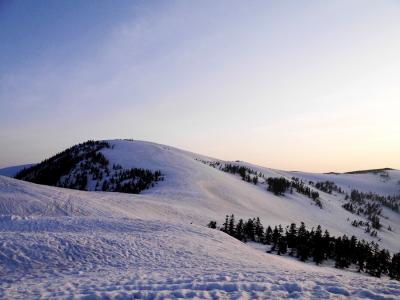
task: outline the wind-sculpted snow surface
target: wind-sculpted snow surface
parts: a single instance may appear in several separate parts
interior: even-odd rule
[[[400,283],[384,279],[378,279],[328,268],[316,267],[268,254],[252,248],[218,231],[194,225],[185,225],[166,222],[107,218],[69,217],[2,220],[0,224],[0,297],[8,299],[46,298],[109,299],[130,299],[201,298],[210,299],[221,298],[236,299],[295,298],[332,299],[350,296],[354,298],[395,299],[400,297]]]

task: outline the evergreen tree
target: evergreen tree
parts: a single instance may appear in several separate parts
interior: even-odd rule
[[[262,225],[259,217],[257,217],[254,223],[255,223],[255,234],[257,242],[262,242],[263,240],[263,236],[264,230],[263,225]]]
[[[247,223],[240,219],[235,227],[235,221],[233,213],[231,216],[226,215],[225,221],[221,230],[242,241],[250,240],[272,245],[271,252],[276,251],[278,255],[287,253],[289,247],[291,250],[290,256],[295,249],[297,257],[302,261],[307,261],[310,256],[317,265],[321,263],[324,259],[335,258],[335,267],[340,268],[347,268],[352,264],[357,264],[359,272],[364,271],[373,276],[379,277],[383,274],[388,274],[391,278],[400,280],[400,253],[390,256],[389,252],[385,249],[380,250],[378,244],[373,242],[358,241],[354,235],[350,239],[345,235],[336,238],[330,236],[326,229],[323,236],[321,226],[318,225],[315,230],[308,231],[302,221],[298,230],[295,223],[285,227],[285,235],[282,225],[275,226],[273,231],[269,225],[263,234],[263,226],[259,218],[248,219]],[[217,228],[216,221],[210,221],[207,226],[211,228]]]
[[[336,239],[335,246],[335,255],[336,253],[335,262],[335,267],[340,268],[348,268],[350,264],[349,247],[350,242],[348,238],[345,234],[343,237],[340,237]]]
[[[305,227],[305,226],[304,222],[301,222],[301,224],[298,230],[297,241],[297,247],[296,249],[297,253],[297,257],[302,261],[306,261],[308,258],[310,254],[310,250],[308,242],[308,233]]]
[[[356,254],[357,260],[358,272],[364,271],[365,263],[367,259],[371,254],[371,249],[368,243],[364,243],[366,242],[363,240],[360,242],[359,240],[356,247]]]
[[[246,240],[244,232],[244,223],[242,219],[239,219],[239,220],[236,226],[235,231],[235,237],[239,240],[246,242]]]
[[[228,234],[232,236],[235,236],[235,221],[233,213],[230,217],[229,221],[228,230]]]
[[[371,245],[371,252],[369,256],[367,257],[366,264],[365,268],[367,273],[371,275],[376,277],[380,277],[380,273],[379,258],[379,245],[376,243],[372,242]]]
[[[318,225],[314,235],[313,234],[312,243],[313,250],[312,251],[313,261],[318,265],[323,261],[324,257],[323,245],[322,240],[322,231],[320,225]]]
[[[324,235],[322,239],[322,247],[324,255],[324,259],[328,259],[331,258],[331,247],[332,249],[331,242],[331,238],[329,233],[328,230],[325,230]]]
[[[383,274],[387,274],[389,270],[390,260],[390,256],[389,252],[385,249],[383,249],[379,251],[377,259],[378,261],[378,266],[376,276],[379,277]]]
[[[282,235],[284,231],[282,226],[280,223],[278,226],[278,229],[280,236]]]
[[[289,253],[290,257],[294,255],[294,251],[297,241],[297,230],[296,225],[295,223],[291,223],[289,229],[286,233],[286,237],[288,246],[291,250]]]
[[[230,232],[229,231],[229,216],[227,215],[226,214],[225,221],[222,226],[221,230],[226,233]]]
[[[287,251],[287,243],[285,237],[281,235],[278,239],[278,248],[277,253],[278,255],[283,254],[285,254]]]
[[[357,238],[353,235],[350,240],[349,245],[349,255],[351,263],[355,264],[357,261]]]
[[[272,233],[273,233],[271,228],[272,227],[268,226],[265,232],[265,236],[264,240],[265,244],[270,245],[272,242]]]
[[[253,184],[256,185],[257,185],[258,181],[258,176],[254,176],[252,180]]]
[[[214,229],[216,229],[217,226],[217,222],[215,221],[210,221],[207,226],[208,227]]]
[[[268,187],[268,191],[270,191],[274,193],[276,195],[283,195],[286,190],[290,187],[290,181],[289,181],[283,177],[279,178],[269,178],[267,179]]]
[[[275,251],[277,246],[278,241],[281,235],[279,230],[277,226],[275,226],[275,227],[272,234],[272,246],[271,251]]]
[[[252,241],[255,241],[254,224],[253,220],[251,219],[247,219],[249,220],[245,223],[244,230],[246,238]]]
[[[389,268],[389,274],[390,278],[398,280],[400,280],[400,252],[398,253],[393,255]]]
[[[380,219],[377,215],[374,215],[370,217],[372,227],[379,230],[381,228]]]

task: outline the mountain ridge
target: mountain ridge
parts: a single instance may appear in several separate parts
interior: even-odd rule
[[[394,170],[389,172],[391,179],[385,181],[373,174],[352,174],[332,175],[298,172],[289,172],[266,168],[239,161],[230,162],[216,159],[176,148],[150,142],[119,140],[104,140],[113,145],[99,151],[111,164],[120,165],[127,169],[132,168],[140,168],[160,171],[164,175],[164,180],[145,190],[136,198],[141,200],[135,203],[140,207],[145,205],[143,197],[157,207],[159,215],[168,215],[167,211],[172,211],[184,221],[204,225],[213,218],[222,224],[224,215],[233,213],[237,216],[246,218],[258,216],[267,224],[287,224],[294,222],[304,221],[311,226],[323,225],[338,234],[354,234],[365,239],[376,240],[364,232],[362,228],[356,228],[350,225],[354,219],[368,221],[365,217],[356,215],[349,212],[342,207],[345,203],[344,194],[319,192],[322,209],[316,206],[311,199],[297,192],[287,193],[283,196],[277,196],[267,191],[266,178],[283,177],[290,181],[294,177],[303,181],[304,185],[316,191],[316,187],[308,184],[311,182],[334,181],[349,195],[352,188],[367,192],[370,188],[389,195],[400,189],[395,183],[400,177],[400,172]],[[395,250],[398,246],[397,235],[400,230],[400,220],[398,214],[384,208],[385,218],[381,218],[384,227],[378,237],[387,248]],[[230,174],[206,164],[203,162],[218,162],[225,165],[232,164],[243,167],[263,175],[256,184],[243,181],[238,174]],[[395,232],[386,232],[389,225]],[[151,215],[158,214],[153,211]],[[115,194],[115,198],[121,197]],[[255,176],[250,174],[245,176]]]

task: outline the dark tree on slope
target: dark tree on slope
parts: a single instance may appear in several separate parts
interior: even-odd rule
[[[246,238],[244,232],[244,224],[243,219],[239,219],[238,224],[236,226],[235,233],[235,237],[239,240],[246,242]]]
[[[271,251],[275,251],[280,237],[281,237],[280,231],[279,231],[277,226],[276,225],[272,233],[272,246]]]
[[[259,217],[257,217],[254,223],[255,223],[255,229],[254,229],[257,242],[263,242],[263,234],[264,230],[263,225],[262,225]]]
[[[231,235],[244,242],[253,237],[257,241],[268,244],[273,244],[269,252],[284,255],[289,249],[289,254],[293,255],[295,250],[298,258],[303,261],[307,261],[311,257],[317,265],[327,259],[334,259],[336,268],[347,268],[352,264],[358,266],[359,272],[364,271],[373,276],[379,277],[383,274],[389,275],[394,279],[399,279],[400,254],[396,254],[391,257],[388,251],[384,249],[380,250],[378,244],[373,242],[368,243],[363,240],[359,242],[354,235],[350,239],[345,235],[338,237],[331,237],[326,229],[322,236],[322,230],[320,226],[310,231],[307,230],[303,222],[297,230],[295,223],[286,227],[285,234],[281,225],[275,226],[273,231],[269,225],[261,237],[254,228],[259,227],[264,227],[261,223],[258,218],[249,219],[245,223],[241,218],[235,226],[234,215],[228,216],[227,214],[225,223],[227,232]],[[215,221],[209,223],[209,227],[216,227]],[[234,228],[233,233],[229,229],[230,225]],[[220,230],[224,231],[225,224]]]
[[[224,226],[220,229],[224,232],[227,233],[229,233],[229,216],[227,215],[226,214],[225,221],[222,226]]]
[[[138,168],[124,169],[121,166],[113,164],[111,171],[109,167],[109,162],[104,155],[100,152],[102,149],[111,148],[109,142],[99,141],[90,141],[76,145],[42,162],[27,169],[20,171],[16,176],[16,178],[36,183],[73,189],[88,190],[88,183],[91,181],[96,190],[109,191],[113,192],[134,193],[139,193],[144,190],[154,186],[156,182],[163,180],[163,176],[159,170],[153,171]]]
[[[398,253],[393,255],[390,267],[389,268],[389,276],[393,279],[400,280],[400,252]]]
[[[371,254],[371,249],[368,243],[365,243],[364,239],[363,241],[358,241],[356,249],[357,264],[358,268],[358,272],[364,271],[365,267],[365,263],[367,259]]]
[[[333,245],[332,240],[328,231],[329,230],[325,230],[324,235],[322,239],[322,247],[324,255],[324,259],[328,259],[332,257],[332,251]]]
[[[265,232],[265,239],[264,237],[265,244],[270,245],[272,242],[272,236],[273,232],[271,227],[269,226],[268,226]]]
[[[372,227],[379,230],[381,228],[380,219],[377,215],[374,215],[370,217],[370,219]]]
[[[323,241],[322,235],[322,231],[320,226],[318,225],[312,240],[312,247],[313,249],[312,254],[314,262],[318,265],[323,261],[324,257],[324,250],[322,241]]]
[[[278,255],[285,254],[287,251],[287,240],[282,236],[281,235],[278,239],[278,244],[277,242],[278,248],[277,253]]]
[[[217,227],[217,222],[215,221],[210,221],[207,226],[208,227],[214,229],[218,228]]]
[[[349,240],[348,238],[345,234],[343,237],[339,237],[336,241],[335,246],[335,251],[336,255],[335,260],[335,267],[340,268],[348,268],[350,264],[350,257],[348,256],[349,250]]]
[[[301,224],[298,230],[297,241],[297,248],[296,246],[297,257],[302,261],[306,261],[310,255],[310,251],[308,243],[308,235],[309,235],[305,227],[305,226],[304,222],[301,222]]]
[[[276,195],[283,195],[285,192],[290,186],[290,182],[284,178],[282,177],[280,178],[268,178],[267,180],[268,186],[268,190],[272,192]]]
[[[234,236],[235,234],[235,221],[233,213],[230,217],[228,227],[228,233],[229,235]]]
[[[315,204],[322,209],[322,204],[319,198],[319,193],[306,186],[305,183],[298,178],[292,176],[292,180],[288,180],[283,177],[278,178],[278,177],[273,178],[271,177],[266,180],[268,185],[267,190],[274,193],[276,195],[284,195],[288,189],[292,194],[294,189],[299,193],[304,195],[312,199]]]
[[[377,277],[381,277],[382,273],[387,273],[388,271],[392,266],[389,266],[390,256],[390,255],[386,249],[379,250],[379,245],[375,243],[372,248],[372,252],[371,255],[367,258],[366,267],[366,271],[371,275]]]
[[[295,223],[291,223],[291,224],[288,231],[286,233],[287,242],[288,246],[291,250],[289,253],[290,256],[293,256],[294,254],[295,245],[297,244],[297,230],[296,225]]]
[[[103,164],[108,162],[102,154],[97,154],[99,150],[110,147],[107,142],[91,141],[91,140],[84,143],[76,145],[63,151],[48,159],[46,159],[40,163],[22,170],[16,174],[15,178],[40,184],[55,186],[57,185],[61,177],[66,175],[80,162],[84,160],[94,160],[96,163]],[[100,159],[97,155],[103,156]]]
[[[246,239],[250,240],[251,241],[255,241],[254,221],[252,219],[248,219],[244,226],[244,232]]]

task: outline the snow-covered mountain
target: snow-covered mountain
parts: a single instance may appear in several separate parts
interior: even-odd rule
[[[385,195],[400,194],[400,171],[391,170],[374,173],[348,174],[315,174],[299,172],[288,172],[266,168],[242,162],[227,162],[167,146],[148,142],[120,140],[104,141],[110,145],[97,151],[102,154],[108,162],[108,166],[118,165],[125,169],[139,168],[154,171],[160,170],[166,180],[157,182],[154,187],[142,191],[140,196],[129,195],[129,199],[138,198],[134,205],[140,206],[144,199],[157,203],[156,207],[164,206],[160,214],[170,221],[179,221],[204,225],[213,219],[221,223],[226,214],[233,214],[238,217],[249,218],[259,216],[264,224],[274,225],[279,224],[287,225],[292,222],[299,223],[303,221],[310,226],[322,225],[331,230],[333,234],[345,234],[376,241],[380,238],[380,244],[393,251],[399,250],[400,230],[400,214],[383,207],[382,228],[377,239],[364,232],[364,228],[356,228],[351,225],[351,220],[367,220],[366,216],[353,214],[343,208],[345,195],[335,192],[329,194],[312,187],[319,192],[322,209],[314,204],[311,199],[299,193],[287,193],[283,198],[267,191],[265,177],[283,177],[290,179],[294,176],[302,179],[307,183],[311,180],[315,182],[332,181],[348,193],[353,189],[368,192],[375,192]],[[212,167],[214,162],[243,166],[262,175],[256,185],[242,180],[240,176],[221,171],[219,167]],[[95,190],[94,176],[88,175],[86,190]],[[63,178],[76,174],[78,168],[72,168]],[[107,177],[104,173],[103,180],[99,182],[99,187]],[[386,229],[390,226],[394,230],[390,232]],[[118,196],[114,194],[110,194],[111,199]],[[172,218],[168,216],[172,210]],[[53,162],[51,172],[55,167]],[[117,197],[126,197],[124,194]]]
[[[242,218],[259,217],[264,225],[273,225],[305,222],[309,227],[320,225],[334,235],[354,235],[358,238],[376,242],[393,253],[400,250],[400,214],[381,204],[381,226],[376,237],[365,231],[365,227],[356,227],[351,224],[354,220],[369,222],[367,215],[353,213],[343,208],[346,196],[354,189],[364,193],[371,192],[386,196],[400,193],[400,170],[387,170],[357,174],[316,174],[275,170],[240,162],[227,162],[155,143],[121,140],[108,140],[109,146],[95,150],[106,159],[109,172],[96,177],[89,171],[84,172],[87,179],[82,191],[38,184],[0,176],[0,272],[8,277],[8,281],[0,280],[0,297],[10,298],[21,297],[35,291],[37,295],[50,298],[59,297],[136,297],[142,298],[169,297],[215,297],[279,298],[288,297],[323,298],[348,296],[393,299],[400,296],[400,283],[386,279],[378,279],[348,271],[337,270],[328,266],[319,267],[266,253],[232,238],[225,234],[205,227],[210,220],[222,223],[227,213]],[[131,169],[143,169],[152,172],[160,171],[163,178],[137,194],[100,191],[104,180],[110,180],[112,174]],[[270,177],[298,178],[311,190],[318,191],[322,209],[309,197],[295,190],[280,197],[269,191],[265,180]],[[72,183],[83,161],[79,160],[52,185],[60,185],[67,177]],[[316,182],[333,182],[336,187],[330,194],[316,189]],[[227,165],[244,167],[244,181],[239,173],[227,172]],[[28,179],[34,181],[34,174],[27,172]],[[94,170],[91,164],[86,170]]]

